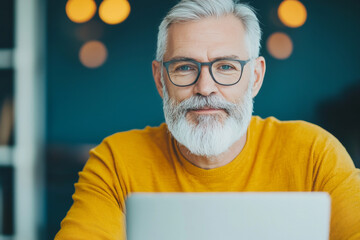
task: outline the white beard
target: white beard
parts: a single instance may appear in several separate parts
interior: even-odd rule
[[[226,151],[238,140],[245,134],[250,123],[253,110],[252,87],[252,82],[251,80],[242,99],[235,104],[227,101],[222,97],[213,95],[207,97],[201,96],[194,96],[177,104],[173,99],[170,99],[164,84],[163,93],[163,108],[166,122],[169,130],[173,136],[179,143],[183,145],[193,154],[206,157],[217,156]],[[224,109],[228,115],[224,121],[219,114],[215,114],[199,115],[196,119],[196,123],[192,123],[187,120],[186,115],[190,109],[204,108],[203,107],[217,108]]]

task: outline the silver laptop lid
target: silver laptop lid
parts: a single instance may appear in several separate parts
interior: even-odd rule
[[[235,240],[243,239],[250,240],[255,239],[298,240],[325,240],[329,238],[330,211],[330,196],[326,193],[288,193],[179,193],[133,194],[126,200],[126,216],[127,240],[134,240]]]

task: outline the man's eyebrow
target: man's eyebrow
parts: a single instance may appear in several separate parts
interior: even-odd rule
[[[229,59],[233,59],[240,60],[240,58],[236,55],[223,55],[225,56],[220,56],[213,59],[214,60]]]
[[[176,60],[176,61],[180,60],[184,61],[191,60],[196,60],[193,58],[182,56],[176,56],[172,58],[168,61],[171,61]]]
[[[211,61],[225,59],[233,59],[240,60],[240,58],[236,55],[225,55],[223,56],[219,56],[211,59]],[[171,57],[170,61],[174,60],[179,61],[179,60],[183,61],[192,60],[198,61],[196,59],[188,57],[182,56],[176,56],[172,58]]]

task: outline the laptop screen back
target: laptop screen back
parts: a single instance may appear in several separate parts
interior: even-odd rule
[[[126,218],[127,240],[204,240],[273,239],[325,240],[329,238],[330,210],[330,196],[325,193],[155,193],[157,194],[133,194],[126,200]]]

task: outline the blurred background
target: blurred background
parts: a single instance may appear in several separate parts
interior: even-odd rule
[[[162,101],[158,95],[152,78],[151,63],[155,56],[157,28],[165,14],[178,1],[172,0],[60,0],[56,1],[36,0],[1,0],[0,5],[0,239],[53,239],[72,203],[73,186],[88,157],[88,151],[101,142],[104,137],[119,131],[158,125],[163,122]],[[360,167],[360,66],[359,56],[360,52],[360,0],[325,1],[293,0],[247,0],[257,11],[263,31],[262,48],[261,53],[267,61],[267,70],[263,86],[255,101],[255,114],[263,117],[274,116],[281,120],[305,120],[319,125],[335,135],[344,145],[353,159],[356,166]]]

